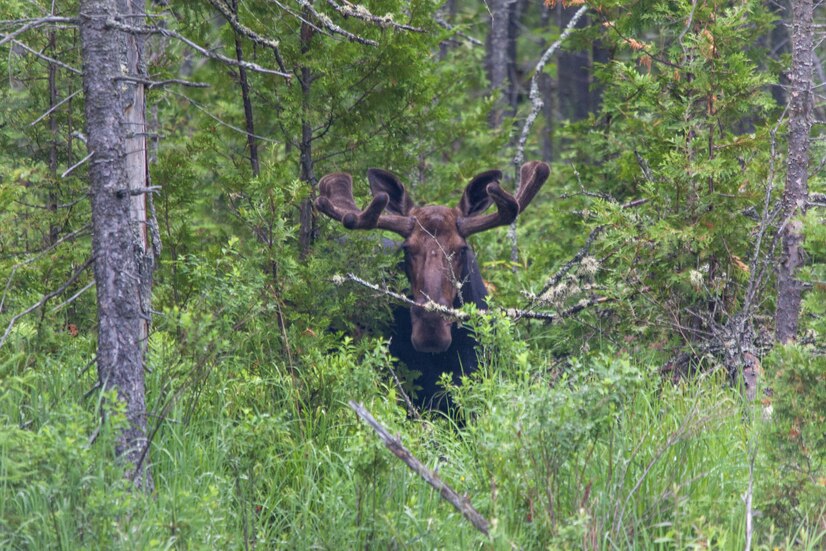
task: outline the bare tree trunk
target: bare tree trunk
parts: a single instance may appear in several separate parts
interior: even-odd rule
[[[129,466],[127,472],[137,486],[148,491],[154,486],[146,461],[146,417],[143,354],[148,331],[148,304],[153,256],[147,253],[146,197],[143,191],[147,187],[144,85],[123,77],[141,77],[145,72],[141,60],[143,39],[116,30],[107,24],[107,20],[119,19],[135,26],[143,24],[143,3],[126,0],[82,0],[80,4],[80,25],[88,148],[92,156],[89,169],[98,314],[98,373],[103,390],[116,389],[118,397],[124,404],[127,425],[117,438],[116,455]]]
[[[558,56],[558,88],[558,108],[561,118],[574,121],[586,118],[590,111],[590,102],[591,60],[587,51],[571,51],[561,50]],[[560,29],[566,28],[577,10],[575,5],[564,9],[559,1],[557,8],[558,25]],[[577,22],[576,28],[584,28],[589,24],[585,16]]]
[[[795,272],[804,262],[803,237],[803,226],[798,216],[805,213],[808,189],[809,137],[812,124],[813,92],[813,4],[812,0],[793,0],[791,4],[793,17],[791,34],[792,48],[791,88],[789,98],[789,122],[788,157],[786,183],[783,197],[785,226],[782,231],[782,250],[777,275],[778,294],[775,317],[776,329],[776,340],[780,343],[787,343],[796,339],[802,292],[802,283],[795,278]]]
[[[302,257],[306,256],[316,236],[316,219],[313,209],[316,179],[314,172],[314,164],[312,148],[313,139],[313,131],[310,119],[310,98],[313,75],[309,67],[303,66],[300,70],[300,81],[302,93],[302,112],[301,139],[299,143],[300,160],[299,175],[300,180],[307,183],[313,191],[310,197],[304,200],[300,206],[299,246]],[[301,28],[301,53],[305,54],[309,51],[314,31],[304,23]]]
[[[242,99],[244,108],[247,138],[249,150],[249,158],[253,175],[257,177],[260,172],[257,143],[255,139],[254,130],[254,123],[247,72],[243,66],[239,66],[239,81],[242,92]],[[237,32],[235,34],[235,42],[236,58],[239,62],[243,62],[243,51],[241,42],[241,38]],[[237,0],[232,0],[232,12],[237,18],[238,12],[238,5]]]
[[[488,3],[491,16],[490,29],[487,40],[487,68],[491,93],[495,96],[496,103],[489,117],[489,121],[492,128],[498,128],[502,123],[506,107],[510,102],[512,86],[509,81],[510,69],[513,64],[511,57],[513,53],[513,47],[511,43],[512,27],[511,17],[513,8],[519,0],[492,0]]]

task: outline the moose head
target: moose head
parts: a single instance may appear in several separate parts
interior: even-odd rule
[[[509,225],[534,197],[551,172],[548,165],[534,160],[523,165],[520,172],[521,181],[515,197],[499,186],[503,174],[498,169],[480,173],[469,182],[457,207],[428,205],[416,207],[399,179],[391,173],[380,169],[368,169],[368,178],[373,198],[369,205],[361,211],[353,199],[351,175],[344,173],[334,173],[324,176],[319,183],[320,196],[316,200],[317,209],[341,223],[348,229],[381,229],[394,232],[405,238],[402,247],[405,256],[404,265],[410,283],[412,299],[419,305],[411,308],[411,343],[418,352],[438,353],[447,350],[452,340],[450,322],[437,312],[427,310],[422,306],[430,301],[453,308],[468,273],[465,269],[470,251],[466,240],[469,236],[498,226]],[[492,204],[496,205],[496,212],[484,214]]]

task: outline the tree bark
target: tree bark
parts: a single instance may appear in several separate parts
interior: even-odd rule
[[[512,42],[513,24],[511,19],[518,0],[490,0],[489,7],[491,16],[490,29],[487,40],[487,66],[490,89],[495,98],[495,105],[489,116],[489,123],[492,128],[497,128],[501,126],[505,112],[505,108],[511,103],[513,84],[510,79],[511,71],[514,62],[513,57],[515,48]]]
[[[587,118],[591,108],[590,103],[591,60],[588,51],[575,51],[561,50],[558,56],[557,68],[558,76],[558,108],[561,118],[575,121]],[[560,29],[566,28],[577,10],[575,6],[564,8],[561,2],[557,4],[558,13],[558,25]],[[577,23],[576,28],[585,28],[588,24],[587,18],[583,17]]]
[[[98,337],[97,360],[99,380],[104,391],[115,389],[119,400],[124,404],[127,423],[118,436],[116,443],[116,456],[127,465],[126,473],[139,488],[151,491],[154,484],[146,462],[146,416],[143,354],[148,332],[149,297],[153,257],[147,253],[146,195],[136,191],[147,186],[144,85],[121,78],[126,76],[141,77],[145,72],[142,63],[143,38],[116,31],[106,21],[119,19],[135,26],[143,25],[143,3],[126,0],[82,0],[80,4],[80,26],[85,102],[87,145],[92,156],[89,165],[93,245],[98,313]]]
[[[250,96],[250,88],[246,69],[242,66],[239,66],[239,82],[242,93],[242,99],[244,108],[247,139],[249,150],[249,157],[253,176],[257,177],[260,173],[260,169],[257,144],[254,132],[254,123],[252,107]],[[236,58],[240,63],[244,62],[241,36],[235,31],[235,42]],[[238,13],[238,5],[237,0],[232,0],[232,7],[233,13],[237,19]]]
[[[804,261],[803,238],[803,225],[799,216],[805,213],[808,187],[809,139],[812,123],[813,95],[813,0],[793,0],[791,4],[793,17],[791,34],[792,46],[792,65],[790,73],[788,158],[786,182],[783,195],[784,217],[785,223],[782,230],[782,249],[777,275],[777,286],[778,292],[775,318],[777,343],[787,343],[796,339],[803,286],[794,274]]]

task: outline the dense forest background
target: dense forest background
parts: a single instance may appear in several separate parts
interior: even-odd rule
[[[818,549],[826,545],[826,246],[823,121],[822,8],[811,1],[703,0],[574,1],[344,0],[69,1],[5,0],[0,10],[0,325],[0,548],[283,548]],[[394,365],[387,346],[395,299],[357,283],[351,274],[389,291],[405,292],[401,257],[380,232],[351,232],[315,211],[318,180],[329,172],[353,173],[357,202],[368,202],[367,168],[380,167],[398,174],[418,201],[455,206],[473,174],[499,167],[512,191],[523,160],[549,162],[552,176],[514,226],[483,232],[471,240],[490,294],[488,311],[462,308],[478,341],[479,370],[450,389],[457,412],[411,411],[404,397],[417,391],[403,365]],[[395,457],[347,404],[359,403],[485,520],[481,528]]]

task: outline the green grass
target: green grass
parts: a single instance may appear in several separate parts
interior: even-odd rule
[[[211,368],[192,371],[169,347],[153,347],[149,400],[155,409],[176,389],[183,389],[155,438],[150,460],[157,490],[151,497],[129,492],[111,455],[112,427],[104,425],[94,444],[88,439],[98,428],[98,397],[82,398],[95,378],[70,356],[57,360],[23,354],[3,364],[0,420],[0,549],[165,548],[341,548],[652,549],[744,549],[746,511],[742,497],[748,486],[749,446],[757,445],[755,505],[777,469],[763,452],[765,422],[721,376],[706,376],[674,386],[629,359],[595,356],[575,360],[560,371],[499,329],[487,344],[484,367],[455,393],[466,417],[463,429],[435,414],[422,422],[408,420],[382,370],[388,358],[378,342],[347,343],[325,354],[308,353],[297,372],[264,360],[264,354],[222,355]],[[434,491],[389,453],[345,404],[350,399],[360,400],[419,458],[474,504],[492,523],[488,541]],[[755,518],[755,548],[818,549],[824,539],[813,515],[782,531],[760,512]]]

